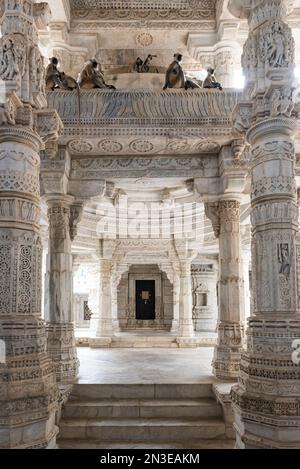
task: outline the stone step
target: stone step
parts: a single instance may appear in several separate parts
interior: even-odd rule
[[[128,441],[128,437],[132,441],[153,441],[157,442],[164,441],[176,441],[221,438],[225,435],[225,425],[222,419],[215,418],[194,420],[190,419],[110,419],[103,420],[95,419],[64,419],[60,423],[60,430],[59,439],[99,440],[104,441]]]
[[[215,400],[208,398],[204,398],[197,400],[190,400],[186,399],[174,400],[164,399],[144,400],[133,399],[111,400],[87,401],[69,401],[64,410],[64,418],[88,418],[90,419],[103,418],[192,418],[215,417],[221,417],[222,413],[221,406],[217,404]]]
[[[131,449],[234,449],[235,445],[235,440],[225,439],[210,439],[212,440],[203,439],[196,441],[189,440],[182,443],[178,441],[170,441],[162,442],[152,441],[143,442],[135,441],[105,442],[96,440],[90,441],[84,440],[64,439],[58,441],[58,448],[61,449]]]
[[[205,383],[200,383],[170,384],[166,383],[152,384],[153,383],[145,384],[75,384],[72,391],[71,400],[91,400],[96,401],[104,399],[189,399],[210,398],[214,398],[214,395],[212,387],[212,381]]]

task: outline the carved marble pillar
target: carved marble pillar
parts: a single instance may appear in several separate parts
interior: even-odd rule
[[[241,318],[241,312],[243,305],[243,278],[241,252],[240,225],[240,203],[236,200],[223,200],[216,203],[206,204],[206,214],[212,221],[215,233],[219,238],[219,293],[218,298],[219,302],[218,335],[218,341],[214,352],[213,367],[214,372],[217,378],[224,379],[233,379],[237,377],[239,370],[239,366],[243,344],[244,328]]]
[[[178,334],[179,323],[180,311],[180,276],[176,269],[174,269],[173,282],[173,318],[172,323],[171,332],[175,334]]]
[[[72,270],[73,262],[71,250],[71,239],[70,235],[71,217],[71,208],[75,198],[71,196],[59,194],[47,197],[49,226],[48,273],[49,304],[46,313],[48,350],[55,364],[57,380],[65,382],[74,380],[77,375],[79,363],[77,357],[74,330],[73,305],[72,306],[73,294],[73,277]]]
[[[39,180],[40,160],[39,153],[44,144],[35,129],[39,111],[45,103],[42,86],[44,81],[39,78],[43,72],[42,59],[37,44],[37,33],[36,22],[48,12],[45,4],[34,4],[29,0],[23,6],[23,2],[10,2],[6,0],[1,2],[1,22],[0,54],[3,59],[0,68],[0,95],[6,102],[0,102],[0,273],[0,340],[5,349],[5,363],[0,363],[0,448],[54,448],[57,431],[55,424],[58,394],[53,364],[46,350],[46,334],[44,322],[41,318],[41,275],[42,247],[40,233],[40,195]]]
[[[221,82],[223,88],[234,88],[235,84],[234,79],[235,79],[234,72],[237,67],[237,62],[240,56],[240,51],[237,44],[235,48],[231,47],[222,47],[216,51],[214,59],[215,67],[215,71],[217,79]]]
[[[218,276],[213,264],[192,264],[192,287],[193,309],[193,318],[195,331],[208,332],[215,332],[216,328],[218,313],[217,288],[217,280]]]
[[[109,259],[100,259],[100,295],[99,302],[100,308],[98,320],[94,322],[94,326],[91,341],[91,345],[109,346],[111,342],[111,339],[114,334],[114,330],[112,312],[112,284],[113,262]]]
[[[89,278],[90,278],[90,286],[88,299],[88,303],[92,314],[90,322],[90,332],[92,336],[96,335],[97,328],[100,316],[100,308],[99,304],[100,296],[99,290],[100,286],[100,270],[99,263],[92,266]]]
[[[232,393],[238,448],[300,448],[300,369],[297,360],[293,360],[294,340],[300,338],[299,283],[296,266],[299,249],[297,245],[298,219],[295,178],[295,158],[294,137],[298,127],[293,111],[292,95],[294,46],[291,29],[286,23],[288,2],[278,0],[270,2],[265,0],[248,3],[248,9],[238,12],[248,18],[250,32],[244,48],[243,65],[248,79],[244,99],[238,106],[240,115],[247,106],[250,111],[249,128],[246,136],[251,148],[251,174],[252,178],[251,197],[253,309],[247,333],[247,351],[242,355],[239,384],[233,388]],[[231,2],[234,13],[241,7],[241,3]]]
[[[192,314],[192,289],[191,266],[191,260],[187,259],[186,261],[180,261],[180,276],[179,283],[180,287],[179,290],[180,294],[179,303],[179,316],[178,333],[178,337],[194,337],[194,328]]]

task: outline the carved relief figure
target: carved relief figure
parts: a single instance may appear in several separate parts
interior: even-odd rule
[[[39,50],[38,47],[34,47],[31,51],[30,56],[30,78],[32,82],[32,84],[35,88],[35,91],[40,92],[44,94],[45,92],[45,71],[44,66],[43,59]]]
[[[207,71],[207,76],[204,81],[203,84],[203,88],[210,89],[217,89],[222,90],[222,88],[221,84],[217,82],[215,77],[214,74],[214,69],[212,68],[208,68]]]
[[[263,61],[266,61],[268,66],[275,68],[286,67],[292,62],[294,53],[294,42],[290,30],[283,25],[278,22],[274,22],[271,28],[269,27],[261,36],[259,42],[261,57]]]
[[[18,78],[20,74],[20,71],[18,63],[18,55],[13,42],[10,38],[6,43],[5,42],[1,48],[0,46],[0,78],[4,80],[13,80]]]
[[[248,107],[242,107],[240,106],[233,116],[233,125],[235,132],[242,135],[243,134],[247,131],[250,126],[251,118],[251,109]]]
[[[0,104],[0,125],[15,125],[14,110],[13,106],[10,100],[8,99],[7,98],[6,102]]]
[[[10,10],[16,10],[18,5],[18,4],[17,0],[8,0],[7,5],[7,9]]]
[[[80,74],[78,82],[81,89],[92,89],[96,88],[101,89],[115,89],[114,85],[109,85],[105,83],[104,76],[101,67],[101,65],[94,59],[89,60]]]
[[[290,260],[289,247],[288,243],[282,243],[278,245],[278,261],[280,265],[279,272],[280,274],[289,275],[290,273]]]
[[[273,34],[269,36],[268,35],[269,41],[267,56],[270,66],[275,67],[280,67],[284,65],[285,45],[284,41],[284,37],[278,24],[274,24],[273,29]]]
[[[294,107],[293,98],[293,91],[289,88],[285,88],[281,91],[277,88],[273,93],[271,99],[271,117],[275,117],[279,115],[284,115],[290,117],[292,113]]]

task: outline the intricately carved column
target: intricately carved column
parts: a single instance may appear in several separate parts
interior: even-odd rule
[[[0,448],[54,448],[57,430],[55,423],[58,394],[53,364],[46,350],[46,334],[44,322],[41,318],[41,274],[42,248],[40,234],[40,198],[39,177],[40,161],[39,152],[44,145],[36,130],[40,110],[46,101],[43,92],[43,61],[37,45],[37,20],[45,25],[49,11],[46,4],[33,4],[32,0],[13,2],[5,0],[1,2],[0,75],[0,97],[5,99],[0,104],[0,294],[0,340],[5,346],[5,363],[0,363]]]
[[[79,363],[77,357],[74,330],[73,305],[72,306],[73,294],[73,279],[72,270],[73,262],[71,250],[71,238],[70,233],[73,233],[72,224],[72,205],[75,199],[71,196],[59,194],[47,197],[49,226],[48,273],[49,302],[47,310],[45,312],[45,318],[47,322],[47,334],[48,350],[55,364],[57,380],[65,382],[71,381],[75,379],[77,375]]]
[[[240,226],[240,203],[236,200],[223,200],[219,202],[205,204],[206,213],[207,217],[211,219],[214,228],[215,234],[219,239],[219,296],[218,341],[215,349],[213,363],[213,369],[217,378],[224,379],[232,379],[236,378],[238,374],[244,335],[244,328],[241,318],[241,311],[243,304],[243,285],[241,253]]]
[[[294,136],[298,127],[293,111],[292,91],[294,46],[291,29],[286,23],[288,2],[282,0],[248,2],[248,9],[238,13],[248,17],[250,33],[244,49],[243,66],[248,79],[244,99],[238,106],[240,116],[246,108],[249,116],[247,138],[251,147],[252,179],[251,195],[253,310],[249,323],[247,349],[242,356],[239,384],[232,389],[232,396],[234,406],[238,448],[300,448],[300,368],[297,360],[293,360],[294,340],[300,338],[299,289],[296,266],[299,249],[296,242],[298,229],[298,210],[296,197]],[[241,3],[232,2],[232,10],[239,8]]]

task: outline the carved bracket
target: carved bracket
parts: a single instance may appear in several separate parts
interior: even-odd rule
[[[205,214],[206,216],[212,223],[213,230],[216,238],[219,238],[220,232],[220,217],[219,206],[219,202],[206,202],[205,205]]]
[[[77,234],[77,230],[78,224],[81,221],[83,213],[83,203],[81,202],[77,202],[70,206],[70,217],[69,221],[70,233],[70,238],[73,242]]]

